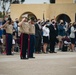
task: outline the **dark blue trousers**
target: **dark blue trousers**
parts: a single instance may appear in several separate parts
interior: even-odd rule
[[[29,48],[30,46],[29,51],[29,57],[28,55],[29,58],[33,57],[33,55],[35,47],[35,35],[30,35],[30,43],[28,44],[30,44]]]
[[[12,46],[12,34],[6,33],[6,53],[7,55],[11,55],[12,53],[11,54]]]
[[[20,57],[23,58],[28,58],[26,56],[26,52],[28,48],[28,34],[26,34],[22,33],[21,36],[20,40],[21,38],[20,46],[21,50],[20,48]]]

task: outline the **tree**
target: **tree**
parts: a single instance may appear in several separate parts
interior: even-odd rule
[[[2,1],[2,6],[1,4],[3,11],[4,16],[7,11],[8,13],[9,8],[10,10],[10,5],[13,4],[19,4],[24,2],[26,0],[0,0],[0,4]],[[6,3],[8,3],[9,1],[9,6],[7,10],[6,9]],[[5,10],[6,10],[6,11],[5,12]]]
[[[21,4],[22,3],[26,0],[21,0]]]
[[[0,14],[0,18],[4,17],[3,16],[1,11]]]

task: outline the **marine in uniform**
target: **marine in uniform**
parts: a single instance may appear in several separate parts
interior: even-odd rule
[[[13,28],[13,21],[10,19],[8,19],[6,23],[3,25],[1,26],[3,27],[0,27],[1,28],[4,28],[6,31],[6,55],[12,55],[11,51],[12,49],[12,40]]]
[[[29,35],[28,37],[29,33],[29,26],[28,19],[25,15],[21,17],[23,17],[23,18],[21,22],[20,21],[18,25],[20,28],[20,33],[21,31],[20,40],[20,58],[23,59],[28,59],[27,51],[28,47],[28,39]]]
[[[29,26],[30,24],[29,35],[29,43],[28,56],[30,58],[36,58],[33,56],[35,45],[35,27],[34,23],[34,19],[33,16],[30,20]]]

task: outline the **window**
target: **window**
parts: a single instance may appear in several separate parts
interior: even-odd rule
[[[50,0],[50,3],[55,3],[55,0]]]

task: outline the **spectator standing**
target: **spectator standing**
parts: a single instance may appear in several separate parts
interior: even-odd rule
[[[51,21],[51,24],[49,26],[45,26],[49,28],[50,32],[50,53],[57,53],[55,52],[55,48],[56,36],[56,27],[55,26],[56,22],[53,18]]]
[[[49,43],[49,28],[46,27],[49,21],[49,19],[43,27],[42,26],[43,36],[43,53],[46,53],[47,51],[47,47]]]
[[[0,38],[2,38],[3,30],[1,28],[0,33]],[[2,19],[0,17],[0,26],[2,26]]]
[[[76,37],[76,23],[75,21],[71,27],[70,40],[71,38],[71,51],[73,52],[75,49]]]
[[[62,38],[64,38],[66,33],[65,32],[65,28],[66,30],[65,25],[63,20],[60,20],[60,23],[58,25],[58,33],[59,45],[59,50],[63,49],[62,48],[63,43],[62,42]]]
[[[7,29],[3,28],[3,36],[2,34],[3,42],[3,47],[2,45],[3,49],[5,55],[6,53],[5,49],[6,43],[6,30]],[[3,18],[2,25],[4,25],[8,19],[8,16],[6,16]]]
[[[35,52],[37,53],[41,53],[41,47],[42,35],[42,29],[41,24],[41,20],[40,21],[39,19],[35,25]]]
[[[14,27],[15,33],[16,38],[18,38],[18,25],[19,21],[18,18],[16,18],[14,23]]]

